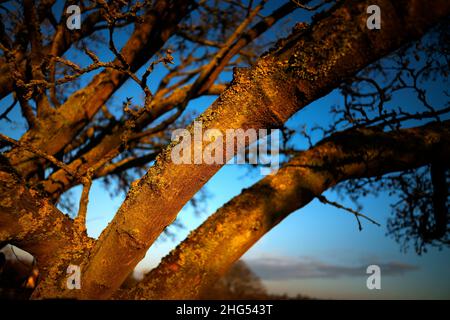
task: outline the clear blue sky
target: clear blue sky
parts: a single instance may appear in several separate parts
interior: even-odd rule
[[[450,249],[440,251],[431,249],[420,257],[413,251],[402,253],[399,244],[386,234],[386,222],[391,213],[389,205],[394,200],[382,193],[379,197],[369,197],[360,200],[364,207],[363,211],[381,223],[381,228],[363,221],[364,230],[360,232],[352,215],[316,201],[292,214],[270,232],[242,257],[262,279],[270,292],[294,294],[299,293],[320,298],[450,298],[450,277],[448,270],[450,259]],[[175,229],[177,235],[175,241],[159,240],[149,251],[146,257],[137,268],[139,272],[151,268],[180,241],[219,207],[246,188],[262,178],[256,170],[252,171],[244,165],[226,165],[204,186],[211,196],[208,200],[204,212],[198,217],[188,204],[179,215],[185,229]],[[91,190],[88,211],[88,234],[96,237],[112,218],[123,199],[123,195],[112,199],[102,183],[95,182]],[[330,121],[329,107],[340,102],[341,98],[337,92],[333,92],[296,114],[287,124],[293,129],[303,124],[324,124]],[[11,114],[14,123],[0,122],[0,131],[18,139],[26,128],[17,106]],[[382,289],[369,291],[366,287],[365,269],[370,263],[382,266]],[[137,102],[142,95],[134,83],[127,82],[108,104],[118,109],[126,96],[134,96]],[[276,26],[267,36],[270,40],[281,35],[303,16],[299,10]],[[214,97],[196,99],[189,107],[190,111],[201,112],[211,104]],[[406,95],[398,98],[404,105],[415,106],[414,97]],[[127,34],[125,30],[117,35],[117,47],[122,46]],[[153,75],[153,86],[163,73],[163,68],[157,67]],[[113,56],[106,51],[96,51],[103,59],[108,60]],[[78,202],[80,191],[79,187],[73,189],[74,201]],[[11,96],[1,102],[0,111],[11,102]],[[271,1],[265,13],[272,11],[276,2]],[[326,192],[329,199],[338,199],[334,192]],[[297,146],[302,147],[306,141],[297,138]],[[351,202],[344,200],[343,205],[352,206]],[[68,57],[74,57],[73,51],[69,51]],[[223,80],[227,79],[230,75],[224,75]],[[88,61],[82,58],[80,63]]]

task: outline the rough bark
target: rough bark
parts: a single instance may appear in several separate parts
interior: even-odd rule
[[[40,279],[48,283],[45,294],[59,292],[66,287],[65,280],[61,275],[65,275],[65,269],[70,264],[81,264],[87,250],[92,247],[94,240],[87,237],[85,233],[74,228],[73,220],[56,209],[51,202],[44,198],[40,192],[28,189],[26,184],[3,156],[0,159],[0,194],[2,195],[0,203],[0,246],[9,243],[17,246],[33,255],[36,259],[39,271]],[[40,292],[35,293],[38,297]]]
[[[355,178],[379,176],[393,172],[416,168],[436,161],[450,162],[450,121],[415,128],[386,132],[371,128],[349,131],[335,134],[307,151],[302,152],[287,163],[275,175],[266,177],[228,202],[196,229],[133,289],[121,292],[117,297],[125,299],[195,299],[200,297],[204,291],[230,268],[250,247],[291,213],[305,206],[324,191],[342,181]]]
[[[264,56],[250,69],[237,72],[232,84],[198,120],[203,122],[203,128],[227,129],[268,128],[278,127],[288,119],[292,114],[336,87],[342,80],[402,45],[423,35],[427,29],[449,13],[450,4],[446,1],[381,1],[346,1],[330,16],[316,23],[308,30],[297,30],[276,48]],[[113,220],[100,237],[83,272],[83,289],[80,293],[80,298],[108,298],[120,285],[164,228],[170,224],[183,206],[222,165],[174,165],[170,158],[171,145],[160,155],[155,164],[144,177],[134,184]],[[377,32],[366,29],[366,6],[376,3],[383,8],[383,28]]]

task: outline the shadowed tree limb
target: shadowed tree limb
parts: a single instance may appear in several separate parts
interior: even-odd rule
[[[61,56],[76,42],[90,36],[96,31],[101,30],[106,28],[106,26],[98,26],[99,22],[103,21],[103,17],[100,10],[96,10],[83,19],[83,22],[80,30],[69,30],[66,26],[66,16],[64,13],[59,25],[55,21],[51,22],[55,28],[55,32],[50,43],[44,46],[42,50],[42,55]],[[0,99],[2,99],[13,91],[13,84],[10,72],[11,71],[3,58],[0,58]],[[50,20],[55,20],[51,11],[52,6],[55,1],[41,1],[37,8],[40,24],[46,17]],[[21,68],[25,69],[25,54],[22,50],[16,53],[15,58]],[[120,1],[113,5],[123,5]],[[133,21],[127,21],[127,24],[131,23]]]
[[[426,243],[427,242],[435,239],[439,239],[445,235],[447,231],[448,215],[448,210],[447,201],[449,186],[446,180],[445,171],[449,169],[449,161],[445,158],[436,158],[431,164],[431,180],[433,187],[432,201],[433,205],[434,225],[428,227],[428,213],[425,213],[419,220],[419,232]],[[444,150],[449,148],[446,144],[438,145],[436,149],[444,152]]]

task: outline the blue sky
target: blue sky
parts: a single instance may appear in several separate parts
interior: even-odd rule
[[[390,204],[393,200],[384,193],[377,197],[370,196],[361,200],[364,212],[382,224],[378,227],[363,221],[363,231],[359,231],[354,216],[348,213],[321,203],[316,200],[292,214],[270,232],[245,254],[243,258],[262,279],[269,291],[276,293],[303,294],[319,298],[445,298],[450,299],[450,277],[448,270],[450,259],[450,250],[431,249],[420,257],[412,249],[406,253],[400,251],[400,245],[386,234],[386,222],[390,214]],[[164,255],[211,214],[243,189],[262,179],[257,170],[250,170],[246,165],[226,165],[204,187],[211,196],[207,201],[205,210],[199,217],[189,204],[178,215],[185,228],[176,230],[176,240],[158,240],[150,249],[146,257],[137,267],[139,273],[155,266]],[[124,194],[112,199],[102,183],[94,182],[90,195],[87,220],[88,234],[96,238],[112,218],[122,202]],[[288,125],[294,129],[306,123],[310,127],[316,124],[324,124],[330,121],[329,107],[342,101],[337,91],[313,103],[289,120]],[[24,131],[25,126],[17,106],[11,114],[12,124],[0,120],[0,132],[17,139]],[[365,269],[370,264],[382,265],[382,290],[367,290]],[[113,96],[117,110],[126,96],[134,96],[137,102],[142,95],[135,84],[129,81]],[[284,24],[291,26],[303,16],[299,9],[295,14],[268,33],[269,39],[284,33]],[[213,102],[214,97],[199,98],[190,104],[189,111],[201,112]],[[396,100],[415,109],[415,98],[405,93]],[[163,68],[158,66],[152,76],[152,87],[163,74]],[[126,32],[117,35],[117,47],[123,46]],[[113,56],[106,51],[95,51],[106,61]],[[74,202],[79,202],[80,186],[73,189]],[[11,102],[11,96],[0,102],[1,110]],[[265,13],[271,12],[276,2],[270,1]],[[295,144],[299,147],[304,147],[306,142],[298,138]],[[326,192],[328,198],[337,199],[335,192]],[[341,202],[349,207],[353,205],[347,198]],[[229,80],[230,74],[222,76],[222,80]],[[67,57],[75,57],[73,51],[69,51]],[[384,265],[387,270],[383,275]]]

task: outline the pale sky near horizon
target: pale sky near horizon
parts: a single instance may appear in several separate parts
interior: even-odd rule
[[[388,195],[382,194],[377,197],[371,196],[361,200],[364,212],[380,223],[381,228],[362,220],[364,229],[359,232],[353,215],[321,203],[315,200],[305,207],[293,213],[267,234],[242,257],[248,265],[263,281],[269,292],[293,295],[301,294],[319,298],[346,299],[360,298],[375,299],[405,299],[425,298],[450,299],[450,249],[431,249],[419,257],[411,248],[407,253],[400,251],[400,245],[391,237],[386,235],[386,221],[391,214],[389,205],[394,201]],[[261,178],[257,170],[250,170],[246,165],[226,165],[204,187],[211,196],[206,203],[206,209],[199,217],[188,204],[178,215],[185,228],[176,230],[176,240],[159,240],[150,249],[146,257],[137,267],[138,273],[156,266],[160,259],[219,207]],[[88,209],[87,224],[89,235],[96,237],[112,218],[123,200],[124,194],[111,199],[103,184],[95,181],[91,190]],[[295,129],[302,124],[322,124],[330,121],[329,107],[342,101],[340,95],[335,91],[325,97],[313,103],[289,120],[288,125]],[[0,122],[0,132],[17,139],[25,130],[24,123],[21,119],[20,110],[16,107],[11,114],[14,123]],[[367,290],[365,267],[374,263],[381,267],[381,290]],[[115,105],[119,106],[126,96],[142,97],[140,91],[128,81],[114,97]],[[200,113],[211,104],[214,98],[199,98],[190,104],[189,110]],[[300,10],[282,23],[292,27],[301,15]],[[280,23],[269,34],[269,38],[284,33]],[[74,202],[78,203],[80,186],[73,189]],[[270,1],[265,13],[271,12],[276,6],[277,1]],[[413,104],[414,97],[403,96],[400,101]],[[1,102],[1,110],[11,102],[11,96]],[[119,34],[116,45],[120,47],[126,37]],[[158,66],[155,70],[155,79],[161,76],[162,67]],[[335,192],[326,192],[329,199],[338,199]],[[106,52],[100,52],[104,59],[112,56]],[[353,206],[349,199],[343,199],[343,204]],[[300,146],[306,141],[299,141]]]

